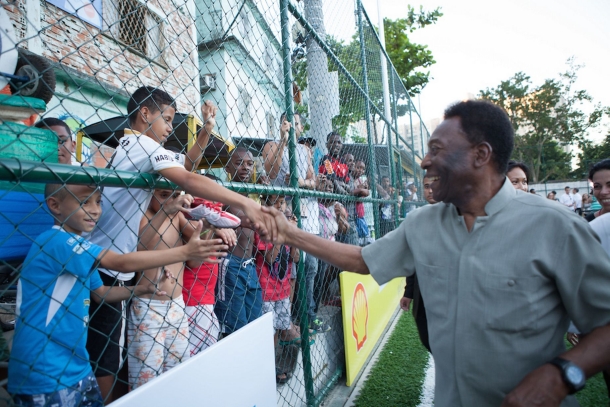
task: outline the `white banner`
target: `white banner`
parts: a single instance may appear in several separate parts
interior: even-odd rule
[[[109,405],[113,407],[123,407],[144,406],[148,407],[193,406],[267,407],[276,406],[275,360],[273,338],[273,322],[272,313],[267,313],[255,321],[242,328],[201,353],[135,390]]]

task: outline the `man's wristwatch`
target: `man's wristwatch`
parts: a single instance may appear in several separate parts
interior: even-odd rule
[[[548,362],[558,367],[561,371],[563,381],[565,382],[569,389],[569,394],[573,394],[579,391],[584,388],[586,381],[585,375],[582,369],[572,362],[562,358],[558,357]]]

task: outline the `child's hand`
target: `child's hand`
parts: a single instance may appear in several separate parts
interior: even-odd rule
[[[281,125],[280,129],[280,133],[281,141],[282,141],[286,142],[288,138],[290,128],[292,126],[290,122],[286,120],[284,120],[284,121]]]
[[[210,100],[206,100],[202,105],[201,109],[204,125],[206,129],[210,130],[214,128],[216,123],[216,114],[218,109],[214,103]]]
[[[185,194],[183,195],[178,195],[173,198],[169,199],[163,204],[162,208],[167,215],[172,215],[180,211],[184,212],[188,212],[188,209],[193,201],[193,196],[189,194]]]
[[[235,231],[232,229],[216,229],[214,233],[215,236],[221,239],[226,244],[230,247],[232,247],[236,245],[237,241],[237,237]]]
[[[276,219],[266,211],[261,210],[261,206],[253,201],[249,201],[248,205],[244,207],[244,213],[251,223],[251,229],[257,231],[263,240],[269,242],[274,242],[277,234],[277,230]]]
[[[185,247],[187,255],[187,259],[193,261],[211,263],[218,263],[227,255],[228,246],[224,245],[220,239],[201,240],[200,236],[202,228],[202,222],[196,222],[195,231]]]
[[[145,295],[152,294],[156,296],[166,296],[168,292],[164,291],[159,291],[156,285],[157,284],[150,283],[148,284],[138,284],[138,285],[134,287],[134,292],[133,292],[135,296],[141,296]]]

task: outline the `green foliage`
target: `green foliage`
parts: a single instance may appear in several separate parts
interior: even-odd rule
[[[541,86],[533,86],[530,77],[521,71],[495,88],[489,88],[480,92],[480,97],[487,99],[504,108],[510,116],[516,134],[514,158],[524,162],[530,167],[533,179],[529,182],[542,182],[551,180],[568,178],[570,174],[572,154],[564,151],[564,147],[577,145],[586,141],[589,130],[598,126],[604,115],[604,109],[600,104],[594,105],[591,97],[586,91],[574,89],[578,71],[582,66],[576,65],[571,57],[567,62],[569,70],[559,75],[559,79],[547,79]]]
[[[579,161],[578,167],[575,171],[575,176],[579,178],[587,178],[590,167],[597,162],[601,161],[601,160],[610,158],[610,134],[608,134],[602,142],[598,144],[594,144],[591,140],[583,140],[579,145],[581,151],[578,155]]]
[[[412,43],[409,38],[408,34],[425,27],[436,23],[443,14],[439,8],[429,12],[424,11],[422,5],[417,13],[413,7],[408,6],[408,18],[392,20],[387,18],[384,19],[384,30],[386,46],[386,50],[404,86],[408,91],[411,96],[420,93],[430,80],[430,74],[429,70],[422,70],[422,68],[428,68],[436,62],[432,54],[427,45]]]
[[[363,407],[374,406],[381,407],[386,406],[390,407],[399,406],[418,406],[421,395],[422,385],[425,375],[425,369],[429,356],[427,351],[421,344],[412,314],[403,313],[388,341],[384,347],[376,364],[371,371],[358,397],[354,403],[356,407]]]

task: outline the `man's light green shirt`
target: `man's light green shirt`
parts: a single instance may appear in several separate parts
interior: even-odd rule
[[[372,275],[379,284],[416,272],[426,307],[430,342],[436,366],[435,407],[499,406],[504,398],[528,373],[565,351],[564,338],[570,319],[584,333],[610,322],[610,260],[587,222],[555,202],[515,190],[508,180],[485,207],[486,216],[477,218],[471,233],[454,205],[441,203],[426,206],[410,213],[400,227],[362,250],[363,257]],[[574,397],[568,397],[561,406],[577,405]]]

